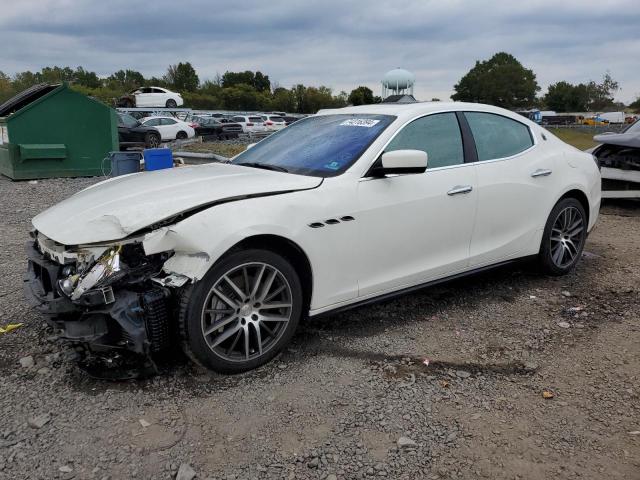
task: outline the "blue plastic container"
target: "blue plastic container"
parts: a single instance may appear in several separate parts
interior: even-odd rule
[[[140,163],[142,156],[140,152],[110,152],[111,169],[109,175],[113,177],[132,173],[136,173],[140,171]]]
[[[167,148],[156,148],[152,149],[147,149],[143,150],[145,170],[150,171],[169,168],[173,168],[173,160],[172,151]]]

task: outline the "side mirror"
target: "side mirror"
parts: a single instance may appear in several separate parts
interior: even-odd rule
[[[419,150],[397,150],[384,153],[381,158],[381,166],[375,167],[372,173],[381,176],[392,174],[413,174],[424,173],[427,167],[428,160],[428,156],[426,152]]]

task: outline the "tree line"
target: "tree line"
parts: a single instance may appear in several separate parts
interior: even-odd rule
[[[475,65],[454,87],[455,92],[451,98],[456,101],[465,101],[491,104],[512,110],[536,108],[565,112],[596,112],[622,110],[627,106],[614,101],[614,95],[619,89],[619,85],[607,71],[600,82],[592,80],[585,83],[572,84],[566,81],[559,81],[549,86],[547,92],[541,96],[537,95],[541,89],[532,70],[526,68],[512,55],[501,51],[485,61],[477,61]],[[628,106],[636,111],[640,108],[640,99]]]
[[[67,67],[46,67],[37,72],[26,71],[17,73],[12,78],[0,71],[0,103],[17,93],[38,83],[49,83],[68,82],[74,89],[112,105],[115,99],[142,86],[154,86],[163,87],[180,92],[188,107],[199,109],[253,110],[262,111],[274,110],[295,113],[314,113],[323,108],[339,108],[351,104],[355,105],[382,101],[368,87],[362,86],[356,88],[349,94],[343,91],[336,94],[327,86],[308,86],[297,84],[290,88],[285,88],[270,80],[269,76],[259,71],[232,72],[228,71],[221,75],[217,74],[214,78],[201,81],[194,67],[188,62],[170,65],[162,77],[145,77],[141,72],[129,69],[117,71],[107,77],[101,78],[94,72],[88,71],[81,67],[74,69]]]
[[[73,88],[111,105],[120,96],[142,86],[155,86],[164,87],[181,92],[187,107],[202,109],[253,110],[260,111],[282,111],[294,113],[314,113],[323,108],[338,108],[346,106],[378,103],[383,100],[365,86],[358,86],[349,93],[342,91],[336,94],[327,86],[308,86],[297,84],[289,88],[283,87],[260,71],[226,72],[213,78],[201,81],[194,67],[188,62],[170,65],[162,77],[147,77],[135,70],[119,70],[106,78],[80,67],[46,67],[37,72],[19,72],[12,77],[0,71],[0,102],[37,83],[69,82]],[[510,53],[499,52],[487,60],[479,61],[454,86],[453,100],[491,104],[512,110],[535,108],[553,110],[558,112],[605,111],[623,110],[625,105],[614,102],[614,96],[620,86],[607,71],[599,82],[592,80],[585,83],[572,84],[566,81],[559,81],[549,86],[545,95],[539,95],[540,89],[534,71],[525,67]],[[628,106],[640,112],[640,98]]]

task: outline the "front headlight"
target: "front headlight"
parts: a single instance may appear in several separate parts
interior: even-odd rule
[[[98,259],[90,270],[82,275],[73,275],[61,281],[60,286],[65,293],[73,287],[70,297],[73,300],[77,300],[87,291],[93,288],[107,286],[122,277],[123,273],[120,267],[120,255],[122,248],[121,244],[107,249]]]

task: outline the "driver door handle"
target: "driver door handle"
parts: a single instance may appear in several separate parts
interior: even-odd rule
[[[531,177],[535,177],[534,178],[538,177],[547,176],[551,175],[552,171],[553,170],[547,169],[538,169],[531,173]]]
[[[447,195],[451,196],[459,194],[464,194],[468,193],[472,191],[472,186],[468,185],[457,185],[447,192]]]

